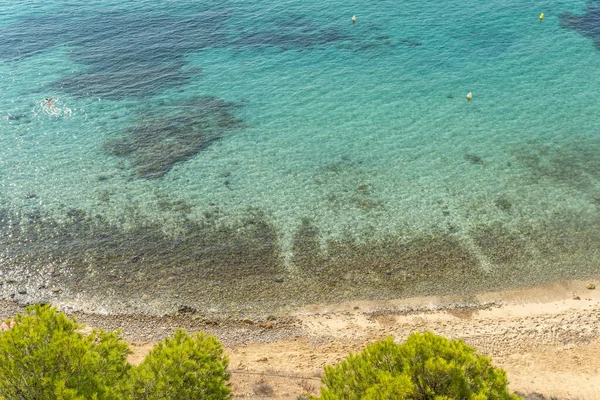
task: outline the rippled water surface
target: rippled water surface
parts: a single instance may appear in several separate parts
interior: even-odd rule
[[[0,297],[24,302],[43,301],[98,312],[139,312],[268,310],[316,302],[476,292],[598,274],[600,263],[600,1],[505,1],[475,4],[446,0],[436,2],[380,1],[375,3],[298,1],[220,1],[207,4],[186,0],[158,4],[147,0],[83,2],[27,0],[0,4]]]

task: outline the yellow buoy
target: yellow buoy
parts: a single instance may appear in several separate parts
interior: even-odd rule
[[[352,19],[352,23],[355,24],[356,22],[356,16],[353,16]]]
[[[539,18],[541,23],[542,20],[543,22],[544,17],[544,13],[541,13]]]
[[[472,98],[473,97],[472,92],[469,92],[467,96],[467,101],[470,101]]]

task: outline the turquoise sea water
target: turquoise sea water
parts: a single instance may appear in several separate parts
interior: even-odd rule
[[[505,0],[476,5],[447,0],[435,2],[382,1],[372,3],[299,1],[220,1],[206,6],[189,0],[157,2],[104,0],[88,4],[30,0],[0,4],[0,296],[23,301],[43,301],[100,312],[164,312],[179,308],[202,310],[265,308],[357,298],[387,298],[421,294],[458,294],[598,274],[600,259],[600,2],[567,0],[555,2]]]

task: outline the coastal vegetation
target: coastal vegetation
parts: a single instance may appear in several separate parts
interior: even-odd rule
[[[119,331],[108,333],[98,329],[84,334],[80,324],[48,305],[34,305],[0,328],[0,399],[198,399],[231,399],[231,389],[229,385],[228,359],[223,353],[223,346],[215,337],[202,333],[191,335],[180,329],[155,347],[137,367],[126,362],[130,351]],[[359,354],[351,354],[342,362],[333,366],[326,366],[322,380],[321,400],[349,399],[449,399],[453,398],[476,399],[517,399],[521,397],[508,393],[506,373],[501,369],[493,367],[490,359],[480,355],[471,347],[458,340],[451,340],[429,333],[414,333],[402,344],[396,344],[391,336],[368,346]],[[263,382],[261,387],[272,395],[274,390]]]
[[[61,399],[65,400],[104,399],[226,399],[230,397],[230,389],[227,383],[229,375],[226,371],[228,360],[219,341],[212,336],[201,334],[190,335],[180,329],[172,338],[158,344],[139,366],[134,367],[126,361],[130,350],[118,331],[109,333],[99,330],[93,330],[88,335],[81,332],[81,325],[49,306],[35,305],[27,308],[24,314],[17,315],[11,323],[3,325],[0,331],[0,399]]]
[[[321,390],[321,400],[354,399],[377,400],[390,399],[438,400],[445,399],[519,399],[519,397],[509,393],[506,374],[503,370],[492,366],[491,359],[477,354],[475,349],[458,340],[451,340],[429,333],[412,333],[404,344],[396,344],[392,337],[369,345],[359,354],[352,354],[338,365],[325,367],[325,374],[322,380],[325,385]]]
[[[164,342],[160,343],[150,352],[139,366],[131,369],[130,378],[131,389],[126,391],[134,399],[156,400],[161,399],[226,399],[230,397],[231,391],[227,383],[230,374],[226,371],[228,364],[228,359],[223,354],[222,344],[213,336],[202,334],[190,335],[180,329],[175,334],[172,339],[166,338]]]

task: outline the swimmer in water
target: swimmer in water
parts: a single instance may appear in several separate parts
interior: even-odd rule
[[[49,105],[50,108],[54,108],[54,104],[52,100],[52,98],[45,98],[45,102]]]

